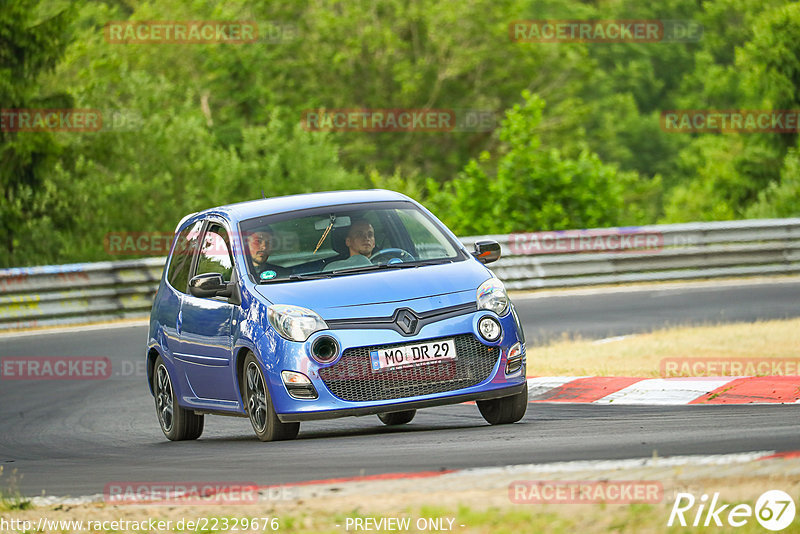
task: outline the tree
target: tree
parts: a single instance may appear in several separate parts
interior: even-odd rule
[[[796,148],[790,150],[784,160],[780,180],[770,183],[759,195],[757,202],[750,206],[744,215],[750,218],[800,217],[800,152]]]
[[[737,66],[746,73],[745,80],[753,101],[760,101],[767,109],[782,110],[797,110],[800,106],[800,4],[796,3],[777,7],[764,12],[756,21],[753,30],[753,37],[737,54]],[[795,145],[798,135],[794,133],[777,135],[768,138],[784,150]]]
[[[654,183],[641,181],[635,172],[620,172],[616,166],[603,163],[598,156],[585,148],[574,159],[563,155],[557,148],[543,148],[537,130],[542,119],[544,101],[536,95],[525,91],[522,103],[507,111],[499,132],[501,152],[492,168],[492,156],[485,152],[479,160],[471,160],[457,179],[441,187],[429,181],[430,203],[456,232],[468,235],[489,233],[588,228],[634,223],[642,217],[641,205],[626,205],[626,199],[640,194]]]
[[[681,100],[687,108],[714,109],[758,109],[791,110],[800,107],[797,91],[800,84],[800,5],[775,2],[721,0],[710,4],[705,19],[710,27],[729,37],[731,42],[722,42],[717,32],[710,32],[695,73],[683,88],[692,95]],[[787,150],[796,143],[797,134],[775,133],[711,133],[693,136],[691,144],[682,150],[678,159],[679,176],[666,196],[664,222],[682,222],[698,220],[722,220],[742,218],[748,214],[769,212],[766,202],[783,197],[792,187],[792,165]]]
[[[57,187],[46,177],[48,170],[52,169],[61,151],[61,145],[54,135],[48,132],[17,132],[10,124],[11,118],[6,114],[6,126],[0,129],[0,182],[3,192],[0,202],[0,247],[3,251],[0,265],[10,266],[20,262],[20,247],[40,252],[52,245],[40,240],[34,229],[64,221],[60,211]],[[0,102],[5,110],[53,108],[71,108],[72,101],[67,93],[41,94],[36,83],[43,74],[53,69],[63,55],[69,40],[69,26],[75,12],[67,8],[53,16],[41,16],[39,2],[35,0],[17,0],[0,4]]]

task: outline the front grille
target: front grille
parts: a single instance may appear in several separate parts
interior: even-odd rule
[[[319,371],[320,376],[324,383],[335,396],[347,401],[366,401],[395,399],[451,391],[475,385],[488,378],[500,355],[499,347],[489,347],[483,344],[472,334],[454,336],[457,359],[439,362],[428,365],[395,369],[379,372],[372,371],[369,351],[397,346],[393,344],[347,349],[338,362]],[[437,340],[425,340],[431,342]]]

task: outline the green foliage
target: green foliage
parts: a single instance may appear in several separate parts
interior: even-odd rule
[[[749,83],[756,95],[762,95],[763,103],[778,109],[789,109],[796,108],[800,102],[798,91],[800,84],[800,21],[800,4],[792,3],[766,11],[756,19],[753,31],[753,38],[746,43],[737,60],[738,65],[748,69]]]
[[[797,94],[800,77],[800,11],[798,4],[786,5],[777,1],[767,2],[722,0],[709,5],[706,20],[710,27],[730,37],[730,43],[721,42],[718,33],[711,33],[699,58],[696,73],[690,83],[697,92],[681,101],[685,106],[712,109],[752,109],[797,110],[800,106]],[[757,214],[798,213],[788,196],[792,190],[792,160],[797,157],[786,151],[797,141],[797,135],[784,133],[712,134],[697,135],[680,153],[674,185],[666,196],[662,222],[736,219]],[[780,207],[767,205],[771,201],[780,202]],[[723,27],[723,23],[734,24]]]
[[[765,12],[756,20],[752,38],[740,52],[737,63],[742,69],[746,69],[746,81],[753,94],[766,109],[789,110],[800,108],[800,20],[800,4],[795,3],[774,8]],[[767,140],[785,149],[795,144],[797,134],[768,136]]]
[[[4,468],[0,465],[0,481],[4,487],[0,487],[0,511],[4,511],[27,510],[33,508],[31,500],[23,497],[18,488],[19,476],[15,470],[6,478],[2,479]]]
[[[777,169],[772,170],[781,160],[775,149],[753,140],[746,135],[719,135],[709,134],[701,136],[689,147],[681,153],[680,164],[691,177],[672,189],[666,198],[664,222],[681,222],[707,220],[726,220],[742,218],[747,207],[756,200],[761,183],[768,183],[773,175],[777,175]]]
[[[322,190],[376,187],[398,190],[425,203],[460,235],[683,221],[797,215],[798,147],[796,134],[667,133],[660,128],[660,112],[672,109],[798,109],[800,100],[800,4],[784,0],[669,0],[653,3],[606,0],[466,0],[456,3],[427,0],[321,0],[313,2],[178,0],[173,2],[101,0],[81,3],[64,0],[10,0],[0,4],[0,104],[2,108],[89,108],[103,111],[105,128],[98,132],[0,132],[0,266],[111,259],[102,246],[106,232],[169,232],[186,213],[212,206],[261,197]],[[704,26],[700,42],[623,43],[516,43],[508,37],[509,22],[522,19],[616,19],[686,19]],[[493,131],[421,132],[319,132],[303,130],[300,119],[304,110],[323,108],[481,109],[499,118]],[[262,39],[252,44],[116,44],[105,41],[106,22],[217,20],[258,21]]]
[[[61,154],[61,146],[52,134],[41,132],[16,132],[8,128],[0,128],[0,184],[2,191],[0,198],[0,265],[12,265],[31,260],[29,256],[19,249],[24,247],[28,232],[45,218],[51,223],[65,223],[56,210],[61,203],[56,186],[46,175]],[[40,15],[37,1],[31,0],[20,0],[13,2],[0,4],[0,102],[5,109],[52,108],[71,107],[71,98],[65,93],[43,93],[36,84],[43,74],[53,69],[63,54],[69,38],[68,30],[73,10],[66,10],[51,16]]]
[[[339,165],[337,150],[326,137],[304,131],[299,124],[287,121],[282,110],[274,109],[268,125],[247,127],[242,132],[243,141],[239,150],[223,146],[212,134],[201,112],[193,107],[189,96],[185,105],[169,114],[155,113],[144,120],[140,131],[114,133],[87,139],[82,153],[90,153],[100,149],[109,151],[112,159],[121,162],[112,169],[103,168],[97,160],[82,156],[62,178],[71,176],[76,180],[70,190],[94,216],[78,219],[81,238],[73,240],[75,249],[63,251],[64,255],[95,259],[104,259],[103,238],[107,232],[170,232],[185,214],[222,204],[260,198],[263,192],[268,196],[366,186],[361,178],[346,171]]]
[[[542,99],[529,92],[523,92],[524,103],[516,105],[508,111],[499,131],[502,155],[497,156],[495,165],[487,152],[477,161],[472,159],[458,178],[442,187],[430,181],[431,204],[436,207],[454,231],[465,235],[536,230],[560,230],[572,228],[588,228],[628,223],[631,218],[625,209],[625,194],[637,187],[638,175],[633,172],[620,172],[616,166],[603,163],[598,156],[584,148],[575,159],[566,157],[556,148],[543,148],[537,131],[545,105]]]
[[[767,188],[759,192],[757,202],[750,206],[744,216],[751,218],[800,217],[800,154],[797,149],[791,149],[784,160],[784,165],[781,171],[780,180],[770,183]]]

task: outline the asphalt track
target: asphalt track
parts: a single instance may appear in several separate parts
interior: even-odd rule
[[[564,461],[743,452],[757,450],[800,450],[800,405],[755,406],[618,406],[531,404],[524,420],[514,425],[490,428],[471,404],[421,410],[412,423],[400,429],[384,427],[374,416],[304,423],[297,441],[266,443],[257,442],[247,419],[207,416],[204,436],[196,442],[168,443],[159,430],[141,365],[147,328],[139,325],[20,336],[0,336],[0,358],[24,356],[104,356],[111,359],[114,372],[110,379],[93,381],[0,381],[0,463],[4,468],[0,488],[8,488],[10,474],[16,469],[16,486],[26,495],[87,495],[101,493],[110,482],[250,482],[262,485],[386,473]],[[667,325],[749,321],[800,316],[800,281],[785,281],[755,284],[717,284],[705,287],[661,288],[633,291],[515,299],[530,344],[565,335],[600,338],[644,331]]]

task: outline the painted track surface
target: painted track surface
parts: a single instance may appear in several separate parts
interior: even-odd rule
[[[247,419],[207,417],[204,437],[197,442],[169,443],[160,432],[140,365],[147,328],[141,325],[116,328],[0,338],[0,357],[27,356],[106,356],[112,360],[114,376],[102,381],[0,381],[0,463],[7,474],[15,469],[22,478],[18,485],[25,494],[78,495],[101,493],[106,483],[117,481],[237,481],[267,484],[406,471],[417,471],[575,460],[608,459],[675,455],[728,453],[758,450],[795,451],[800,445],[799,406],[616,406],[531,403],[524,421],[511,426],[489,427],[474,406],[462,405],[422,410],[411,424],[401,429],[386,428],[374,417],[303,423],[298,441],[261,444],[255,439]],[[641,331],[668,324],[766,319],[800,316],[800,282],[683,289],[665,289],[516,300],[530,343],[565,332],[596,338]]]

